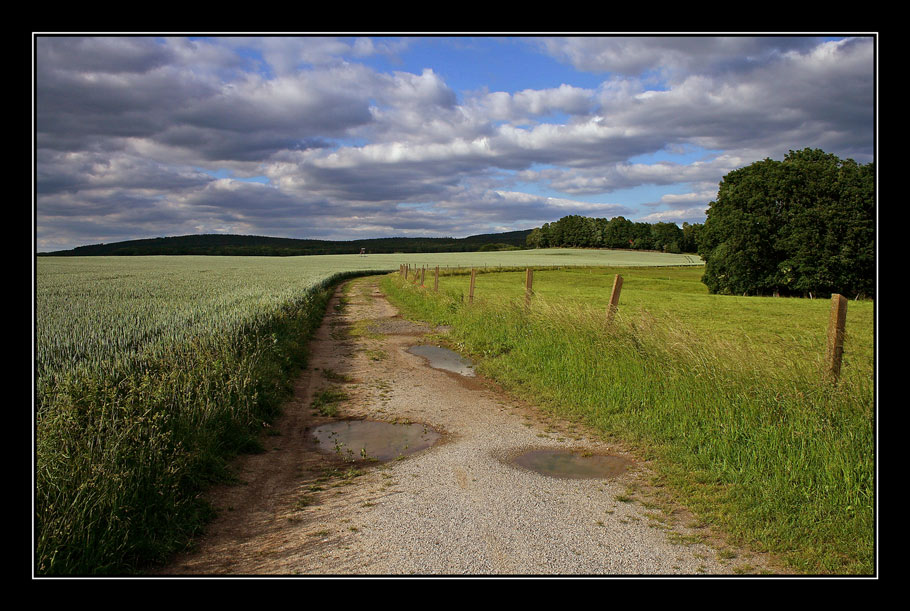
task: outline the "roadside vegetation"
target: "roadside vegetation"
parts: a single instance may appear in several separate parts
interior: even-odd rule
[[[264,266],[254,260],[177,258],[64,260],[47,258],[39,263],[36,301],[35,456],[35,573],[41,575],[119,575],[133,573],[167,558],[189,541],[212,515],[201,494],[209,484],[228,478],[227,462],[238,453],[260,451],[258,434],[278,413],[295,371],[305,364],[308,340],[321,321],[334,284],[356,272]]]
[[[476,276],[474,303],[468,303],[468,273],[442,275],[438,294],[428,273],[425,289],[394,274],[383,280],[384,290],[406,316],[451,326],[456,347],[478,359],[477,369],[546,409],[636,446],[641,456],[653,459],[661,484],[675,491],[701,519],[724,530],[733,541],[776,554],[796,573],[849,575],[874,573],[875,380],[873,301],[851,301],[848,309],[845,361],[838,384],[824,381],[824,358],[829,299],[712,296],[701,282],[702,268],[580,268],[534,271],[531,307],[524,306],[525,270]],[[616,272],[624,277],[618,313],[608,325],[605,312]]]

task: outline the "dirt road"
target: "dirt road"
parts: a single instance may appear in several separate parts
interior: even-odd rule
[[[648,494],[648,465],[580,427],[550,419],[538,409],[515,401],[487,380],[431,367],[427,359],[408,351],[412,346],[443,341],[446,332],[401,319],[381,293],[375,276],[351,281],[344,298],[339,290],[313,343],[309,367],[295,383],[295,394],[265,440],[265,453],[241,457],[236,466],[241,485],[219,487],[211,496],[220,515],[194,548],[158,573],[164,575],[690,575],[737,574],[761,570],[763,559],[718,545],[684,510]],[[349,419],[366,419],[392,423],[421,423],[442,435],[431,447],[396,459],[380,461],[318,447],[315,433],[321,426]],[[529,449],[566,450],[622,457],[620,472],[601,478],[571,479],[542,474],[514,464],[513,459]]]

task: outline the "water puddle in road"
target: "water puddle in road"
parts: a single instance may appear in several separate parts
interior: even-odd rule
[[[511,460],[514,464],[541,474],[560,478],[577,479],[593,479],[614,477],[624,472],[631,463],[628,459],[619,456],[592,454],[585,454],[563,450],[538,449],[526,452]]]
[[[457,353],[449,349],[442,347],[430,345],[417,345],[408,349],[408,352],[422,357],[427,359],[431,367],[447,370],[465,376],[475,376],[472,363]]]
[[[348,420],[335,422],[317,427],[313,432],[320,450],[337,454],[346,460],[353,461],[368,460],[389,461],[425,449],[433,445],[440,437],[439,433],[427,425],[416,423],[401,424],[366,420]]]

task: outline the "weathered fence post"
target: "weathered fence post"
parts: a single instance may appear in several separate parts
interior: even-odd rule
[[[422,288],[424,285],[426,267],[425,264],[421,269],[420,280],[420,284]]]
[[[469,303],[473,303],[474,297],[475,280],[476,270],[472,267],[470,279],[469,298]]]
[[[840,294],[833,294],[827,334],[827,349],[826,362],[827,374],[831,380],[836,383],[839,377],[841,368],[844,342],[846,316],[848,300]]]
[[[435,269],[434,287],[434,291],[438,293],[439,275],[439,266],[437,265]]]
[[[616,274],[613,285],[607,313],[607,321],[611,322],[618,308],[618,304],[623,280],[620,274]]]
[[[533,270],[530,268],[526,268],[526,282],[525,303],[526,307],[529,307],[532,294],[533,276]]]

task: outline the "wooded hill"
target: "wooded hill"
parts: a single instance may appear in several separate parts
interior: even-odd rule
[[[358,254],[363,248],[368,253],[466,252],[471,251],[526,248],[526,239],[532,230],[524,230],[504,233],[482,234],[461,238],[415,238],[397,237],[342,241],[285,238],[239,235],[207,234],[132,240],[112,243],[81,246],[68,250],[40,253],[39,256],[106,256],[171,255],[230,255],[285,256],[340,254]]]

